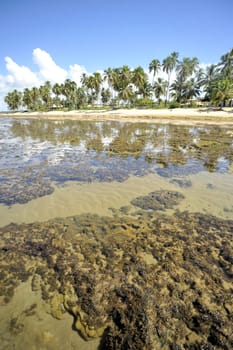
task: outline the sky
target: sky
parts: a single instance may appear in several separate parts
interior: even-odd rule
[[[221,56],[233,47],[233,0],[117,0],[8,0],[0,2],[0,110],[5,107],[3,100],[7,92],[15,88],[21,90],[26,87],[38,86],[46,80],[62,83],[67,77],[78,82],[83,72],[90,73],[103,70],[109,67],[118,67],[126,64],[133,68],[140,65],[147,70],[149,63],[155,58],[161,61],[173,51],[177,51],[180,58],[196,56],[202,64],[207,64],[219,62]]]

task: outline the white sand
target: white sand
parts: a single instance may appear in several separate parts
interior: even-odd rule
[[[77,110],[65,112],[61,111],[39,112],[31,112],[23,113],[17,112],[9,115],[19,118],[39,118],[56,120],[58,119],[81,120],[114,120],[134,122],[148,122],[178,124],[214,124],[233,125],[233,108],[225,108],[221,110],[216,110],[209,108],[200,108],[196,109],[190,108],[179,108],[175,109],[127,109],[105,110]]]

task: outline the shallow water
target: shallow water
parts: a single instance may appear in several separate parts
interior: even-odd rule
[[[104,291],[113,293],[112,299],[117,306],[120,298],[112,292],[126,279],[124,290],[126,300],[130,296],[129,285],[137,289],[144,281],[139,282],[131,265],[129,274],[124,269],[126,248],[131,251],[133,244],[138,246],[138,252],[131,252],[131,259],[139,261],[148,273],[153,263],[160,269],[162,258],[153,253],[152,222],[160,227],[160,242],[166,242],[167,231],[173,236],[172,225],[179,228],[184,236],[197,231],[199,223],[206,222],[206,232],[215,232],[216,246],[213,242],[213,258],[221,265],[226,240],[231,232],[233,216],[233,129],[210,126],[190,127],[152,124],[105,122],[25,120],[16,120],[9,118],[0,118],[0,187],[1,267],[4,277],[0,283],[1,291],[1,349],[97,349],[102,327],[110,327],[110,332],[104,341],[103,348],[110,344],[121,350],[120,343],[125,335],[114,315],[118,312],[123,320],[121,306],[113,312],[111,304]],[[221,346],[212,337],[213,327],[218,327],[213,318],[197,330],[187,331],[187,312],[182,319],[184,323],[183,338],[176,340],[176,323],[170,314],[174,330],[161,326],[156,336],[149,331],[154,323],[154,314],[150,316],[151,308],[147,303],[145,315],[149,324],[138,338],[139,345],[149,349],[156,344],[157,348],[169,349],[173,346]],[[192,269],[192,260],[187,270],[197,287],[194,291],[192,304],[196,311],[194,299],[198,297],[198,287],[202,294],[202,307],[209,308],[208,315],[214,310],[220,314],[226,330],[228,326],[229,306],[223,310],[209,301],[209,293],[203,283],[209,277]],[[221,289],[209,281],[210,289],[228,297],[232,266],[228,266],[228,272],[217,272]],[[160,282],[160,304],[166,303],[168,286],[162,288]],[[67,262],[65,270],[58,268],[60,249]],[[177,270],[183,277],[184,262],[177,260]],[[190,282],[183,280],[177,288],[185,291]],[[110,254],[113,269],[117,276],[111,276],[108,267]],[[209,254],[202,253],[202,265],[207,266]],[[40,286],[33,290],[33,280],[40,278]],[[94,238],[74,232],[89,232],[90,228]],[[223,338],[225,349],[229,348],[231,340]],[[70,264],[71,254],[77,263],[76,269]],[[119,327],[120,340],[114,336],[115,327]],[[189,244],[196,246],[195,236],[191,235]],[[125,329],[132,333],[127,321],[122,321]],[[175,246],[166,250],[172,256],[176,250]],[[140,229],[135,229],[135,221],[141,220]],[[155,288],[154,282],[148,279],[146,285]],[[34,243],[26,248],[29,236]],[[222,236],[222,241],[217,243],[218,231]],[[80,290],[74,285],[76,278],[80,284]],[[78,334],[82,337],[95,340],[85,342]],[[110,249],[107,255],[103,255],[103,249]],[[22,262],[21,270],[17,267],[17,261]],[[143,240],[147,240],[146,247],[142,248]],[[68,272],[77,277],[67,278]],[[55,279],[56,288],[49,281]],[[46,246],[40,247],[42,241],[47,242]],[[149,298],[158,298],[157,292]],[[54,310],[54,301],[60,299]],[[173,296],[171,303],[175,301],[178,296]],[[65,233],[59,234],[60,226]],[[48,259],[54,255],[55,262]],[[117,249],[120,255],[114,256]],[[82,272],[81,278],[75,275]],[[105,274],[106,285],[102,278]],[[228,249],[233,249],[230,242]],[[94,288],[95,292],[87,292]],[[91,312],[93,301],[95,306]],[[146,237],[140,236],[144,232]]]

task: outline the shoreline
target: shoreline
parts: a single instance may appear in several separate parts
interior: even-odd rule
[[[212,108],[205,108],[201,109],[189,108],[165,109],[127,109],[105,110],[74,110],[65,112],[63,111],[35,112],[20,112],[0,114],[0,116],[4,117],[8,116],[9,117],[19,118],[59,120],[79,120],[108,121],[143,122],[156,123],[185,125],[189,124],[193,125],[200,124],[227,125],[233,125],[233,107],[228,107],[221,110],[215,110]]]

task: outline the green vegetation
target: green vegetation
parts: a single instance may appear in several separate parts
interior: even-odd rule
[[[157,59],[153,59],[148,66],[149,73],[153,73],[152,83],[150,83],[148,75],[141,66],[131,69],[126,65],[116,68],[107,68],[102,76],[99,72],[95,72],[91,75],[83,74],[81,80],[81,85],[79,88],[75,82],[67,78],[63,84],[56,83],[52,86],[48,80],[41,87],[26,88],[23,92],[14,90],[6,95],[5,100],[8,106],[9,110],[14,111],[24,108],[30,111],[48,111],[52,109],[68,110],[84,108],[92,108],[96,106],[111,107],[125,106],[130,107],[152,107],[171,106],[173,107],[185,105],[194,106],[194,101],[202,95],[202,101],[218,106],[224,106],[232,102],[233,96],[233,49],[221,56],[219,64],[209,65],[204,71],[200,66],[197,57],[190,58],[185,56],[182,60],[178,59],[179,55],[177,52],[173,52],[161,62]],[[155,78],[161,70],[167,74],[166,80],[159,77]],[[176,78],[171,82],[172,75]]]

